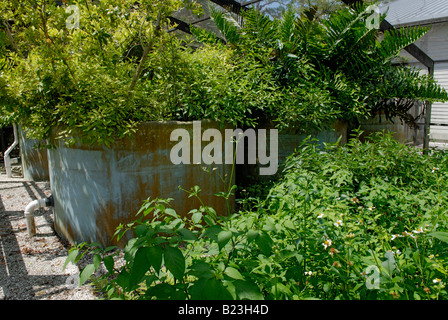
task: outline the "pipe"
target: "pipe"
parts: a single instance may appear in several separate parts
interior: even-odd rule
[[[9,155],[13,149],[17,146],[18,142],[17,128],[16,124],[13,125],[14,137],[14,141],[12,145],[5,151],[4,156],[5,170],[6,168],[7,177],[10,178],[12,177],[11,162],[10,156]]]
[[[54,206],[53,196],[51,196],[47,198],[34,200],[27,205],[24,212],[25,215],[28,234],[31,237],[35,235],[36,233],[36,229],[34,217],[34,211],[37,209],[47,207]]]

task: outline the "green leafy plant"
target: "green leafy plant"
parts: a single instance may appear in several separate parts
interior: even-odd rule
[[[313,6],[299,13],[292,8],[284,12],[281,18],[272,20],[254,9],[244,13],[244,24],[240,26],[227,14],[216,10],[212,12],[212,17],[229,45],[239,53],[242,60],[256,60],[260,69],[269,70],[272,85],[281,99],[280,108],[276,104],[275,109],[266,109],[280,128],[291,127],[302,129],[306,132],[327,125],[337,119],[342,119],[356,122],[361,119],[381,113],[385,114],[386,118],[398,117],[410,125],[415,125],[415,118],[408,112],[415,101],[447,101],[448,95],[431,77],[419,75],[417,71],[402,66],[395,66],[391,63],[403,49],[426,34],[429,29],[425,27],[408,28],[399,30],[389,30],[382,32],[368,27],[366,21],[370,15],[369,2],[348,8],[342,8],[323,18]],[[214,44],[210,37],[202,39],[196,28],[192,32],[198,35],[198,40]]]
[[[327,145],[323,150],[312,141],[306,141],[288,161],[281,179],[272,186],[268,195],[262,198],[249,210],[242,210],[225,217],[217,216],[213,209],[203,205],[182,219],[168,205],[169,201],[157,199],[145,202],[136,221],[117,230],[118,238],[132,231],[134,235],[127,243],[124,249],[113,252],[96,247],[87,251],[98,255],[89,268],[81,273],[82,277],[95,271],[102,260],[109,272],[93,277],[93,281],[104,293],[104,298],[141,299],[293,299],[446,299],[448,232],[446,204],[446,174],[448,170],[447,152],[435,151],[431,154],[422,154],[417,150],[396,142],[390,134],[378,133],[362,143],[356,136],[345,146]],[[83,243],[71,250],[67,261],[75,262],[87,246]],[[110,255],[124,256],[125,263],[112,268]],[[198,197],[201,190],[197,187],[190,191]]]

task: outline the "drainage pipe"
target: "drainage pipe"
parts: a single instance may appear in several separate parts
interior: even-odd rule
[[[51,196],[47,198],[34,200],[27,205],[24,212],[25,215],[28,234],[31,237],[35,235],[36,233],[36,229],[34,215],[34,211],[37,209],[47,207],[54,206],[53,196]]]
[[[12,177],[11,160],[9,155],[13,149],[17,146],[18,142],[17,127],[15,123],[13,126],[14,137],[14,141],[12,145],[5,151],[4,156],[5,170],[6,168],[7,177],[10,178]]]

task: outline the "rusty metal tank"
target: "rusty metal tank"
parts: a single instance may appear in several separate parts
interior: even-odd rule
[[[18,129],[18,133],[22,166],[22,170],[24,179],[31,181],[49,181],[49,173],[47,151],[45,147],[46,142],[34,139],[31,139],[26,136],[26,131],[19,126]]]
[[[52,141],[56,147],[48,150],[51,189],[54,200],[55,229],[61,236],[71,242],[97,242],[103,245],[118,244],[112,239],[117,226],[132,221],[146,198],[174,198],[171,204],[180,216],[186,216],[191,209],[199,208],[200,204],[193,196],[189,198],[187,193],[179,189],[179,186],[187,190],[197,185],[201,188],[200,196],[203,203],[214,208],[218,215],[226,215],[228,211],[227,202],[214,194],[227,187],[218,177],[225,177],[228,185],[232,171],[232,164],[211,165],[196,164],[173,164],[170,158],[171,149],[178,142],[169,140],[173,130],[181,128],[187,130],[192,140],[202,138],[193,130],[192,122],[166,121],[168,122],[148,122],[140,124],[132,139],[119,140],[109,147],[101,145],[92,146],[79,143],[69,147],[60,141]],[[201,121],[201,135],[207,128],[220,129],[219,123],[211,121]],[[231,198],[231,209],[234,205],[234,198]],[[201,142],[200,146],[207,145],[207,142]],[[203,168],[215,169],[207,172]]]
[[[278,162],[278,173],[281,173],[284,164],[287,158],[296,151],[296,150],[309,135],[322,149],[325,143],[329,144],[338,142],[342,145],[347,143],[348,137],[348,126],[346,122],[338,120],[333,123],[328,129],[304,134],[297,134],[291,129],[278,132],[278,148],[277,152]],[[263,176],[258,174],[260,166],[257,162],[257,164],[247,164],[237,165],[237,185],[244,187],[250,185],[272,179],[273,176]],[[272,129],[276,126],[271,122],[261,124],[261,128]],[[267,145],[271,146],[270,135],[267,136]],[[268,150],[268,154],[272,151]]]

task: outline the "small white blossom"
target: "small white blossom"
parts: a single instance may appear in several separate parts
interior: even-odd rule
[[[306,270],[305,275],[310,276],[312,275],[312,271],[307,271]]]
[[[338,220],[333,224],[337,227],[342,226],[343,225],[342,220]]]
[[[418,228],[417,230],[413,230],[413,232],[417,234],[422,233],[424,232],[423,227]]]
[[[391,238],[391,242],[392,241],[398,237],[402,237],[402,235],[397,234],[393,234]]]
[[[404,230],[403,235],[408,236],[415,239],[415,237],[411,232],[405,231]]]
[[[327,247],[331,246],[332,242],[332,240],[330,239],[328,239],[324,241],[325,242],[321,244],[323,245],[326,250],[327,248]]]

